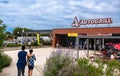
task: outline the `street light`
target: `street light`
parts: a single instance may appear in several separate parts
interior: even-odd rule
[[[22,41],[21,40],[22,44],[24,44],[24,38],[23,40],[24,34],[24,29],[23,27],[21,35]]]
[[[24,35],[24,27],[22,30],[22,38]]]
[[[17,33],[17,36],[19,36],[19,30]]]

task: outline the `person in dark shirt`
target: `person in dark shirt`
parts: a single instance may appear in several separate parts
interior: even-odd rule
[[[18,59],[17,64],[18,76],[21,76],[22,73],[22,76],[26,76],[24,75],[25,69],[26,61],[27,51],[26,53],[25,48],[24,44],[21,48],[21,51],[18,52]]]

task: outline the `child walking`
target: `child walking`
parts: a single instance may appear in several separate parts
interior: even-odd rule
[[[32,71],[34,68],[34,60],[36,60],[36,58],[34,54],[33,55],[33,50],[31,49],[30,48],[29,53],[27,56],[28,62],[28,76],[32,76]]]

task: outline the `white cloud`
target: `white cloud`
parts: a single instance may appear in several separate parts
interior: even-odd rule
[[[19,25],[22,27],[29,27],[32,29],[45,29],[61,27],[65,27],[65,28],[69,27],[73,20],[74,16],[78,16],[79,19],[86,18],[93,18],[110,17],[114,19],[114,23],[113,25],[117,23],[117,25],[120,25],[120,19],[119,15],[120,9],[119,10],[120,5],[120,1],[118,0],[102,0],[98,1],[94,0],[63,0],[65,1],[59,0],[24,0],[6,0],[4,3],[4,0],[0,0],[0,20],[1,18],[4,22],[4,23],[8,25],[8,29],[10,27],[12,28]],[[41,28],[38,28],[39,27]]]

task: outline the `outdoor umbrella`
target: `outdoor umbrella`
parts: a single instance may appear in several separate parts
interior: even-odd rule
[[[120,43],[114,45],[114,49],[119,50],[120,50]]]

